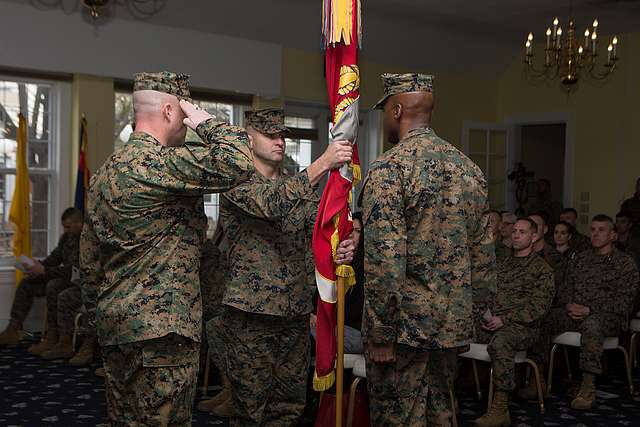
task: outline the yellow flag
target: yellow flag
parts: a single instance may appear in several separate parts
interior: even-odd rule
[[[13,252],[16,258],[22,255],[31,257],[31,222],[30,199],[30,185],[26,154],[27,146],[27,139],[26,120],[20,112],[19,117],[19,124],[17,136],[16,169],[16,174],[15,187],[12,199],[9,220],[15,224],[15,232],[13,236]],[[22,272],[16,268],[16,284],[19,284],[22,277]]]

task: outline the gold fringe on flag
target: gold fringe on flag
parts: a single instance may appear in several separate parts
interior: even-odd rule
[[[335,370],[333,370],[328,374],[324,376],[320,377],[317,374],[314,369],[313,385],[314,391],[325,391],[331,388],[335,381]]]

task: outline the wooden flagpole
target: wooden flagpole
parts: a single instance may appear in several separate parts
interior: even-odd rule
[[[345,278],[338,276],[337,281],[337,347],[336,370],[336,427],[342,427],[343,413],[343,398],[344,364],[344,336],[345,314]]]

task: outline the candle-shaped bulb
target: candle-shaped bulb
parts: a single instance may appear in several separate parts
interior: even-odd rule
[[[597,38],[597,33],[595,32],[593,32],[591,36],[592,41],[593,40],[596,40]]]
[[[589,37],[590,33],[589,29],[586,29],[584,33],[584,35],[585,37]]]
[[[610,53],[613,49],[613,45],[611,44],[609,44],[607,49]]]
[[[596,18],[593,22],[593,26],[594,30],[598,27],[598,21]]]
[[[559,21],[557,17],[555,19],[554,17],[553,25],[556,26],[559,24]]]
[[[528,41],[532,41],[534,37],[532,33],[530,32],[528,35],[527,39]]]
[[[531,43],[528,39],[525,44],[525,45],[528,49],[531,45]]]
[[[558,28],[556,34],[558,35],[556,36],[561,36],[562,34],[562,28]]]
[[[582,54],[583,52],[583,47],[581,46],[579,46],[578,51],[579,54]]]
[[[547,28],[546,33],[547,36],[551,36],[551,28]]]
[[[618,39],[617,36],[614,36],[613,41],[612,39],[612,44],[615,45],[619,44],[618,43]]]

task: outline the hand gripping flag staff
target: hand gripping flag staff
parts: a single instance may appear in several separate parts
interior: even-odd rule
[[[317,313],[316,365],[313,383],[315,391],[328,390],[336,380],[336,408],[337,412],[336,425],[341,423],[343,357],[344,349],[344,300],[345,288],[355,285],[355,274],[351,266],[335,264],[336,250],[339,242],[347,238],[353,230],[349,205],[353,186],[362,179],[357,151],[356,140],[359,123],[358,116],[360,76],[357,60],[361,39],[361,0],[323,0],[323,31],[328,95],[333,124],[330,131],[330,142],[337,140],[350,140],[354,145],[352,162],[330,172],[329,178],[321,199],[313,235],[313,250],[316,267],[316,280],[319,293]],[[337,306],[337,354],[337,379],[334,367],[336,360],[336,302]]]

